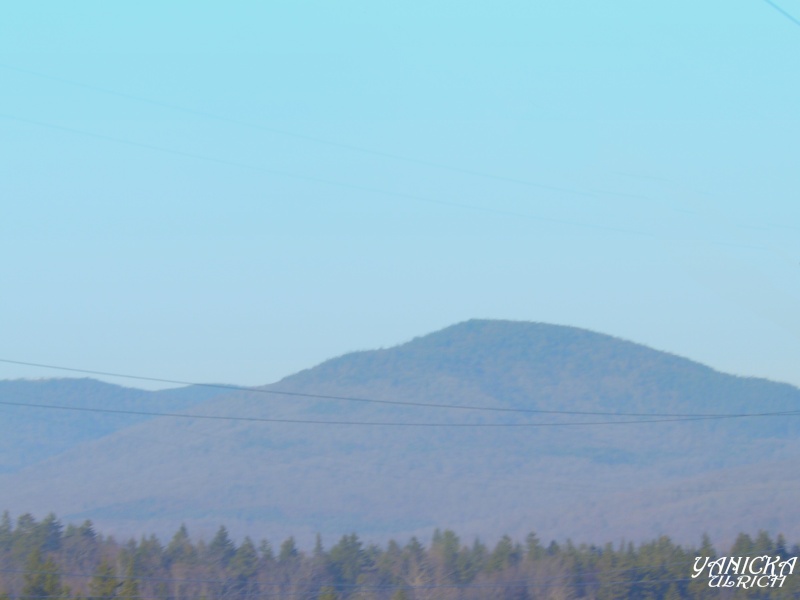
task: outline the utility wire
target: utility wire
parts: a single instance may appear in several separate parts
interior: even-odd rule
[[[278,170],[221,158],[178,150],[73,128],[37,120],[30,119],[7,114],[0,114],[1,118],[110,142],[223,165],[303,181],[419,202],[514,217],[524,219],[598,230],[603,230],[648,237],[656,237],[655,235],[644,231],[534,215],[501,209],[444,200],[402,192],[388,190]]]
[[[800,20],[795,17],[791,14],[775,3],[770,0],[763,0],[768,4],[795,24],[800,26]]]
[[[95,375],[161,383],[219,389],[229,391],[249,392],[303,398],[418,407],[506,413],[545,414],[581,416],[633,417],[709,419],[775,416],[797,414],[800,410],[790,411],[747,413],[655,413],[538,409],[510,408],[393,400],[386,400],[360,397],[310,393],[279,390],[262,387],[251,387],[228,384],[200,383],[174,379],[160,378],[103,371],[76,368],[39,363],[20,361],[0,358],[0,363],[4,363]]]
[[[6,114],[0,114],[1,118],[109,142],[222,165],[275,176],[384,196],[472,211],[499,215],[532,221],[562,225],[572,227],[617,233],[654,239],[659,238],[657,234],[642,230],[536,215],[508,210],[458,202],[414,194],[372,187],[368,186],[278,170],[251,164],[159,146],[73,128],[47,122]],[[762,246],[756,246],[710,240],[703,240],[709,244],[765,250]]]
[[[642,195],[603,190],[583,191],[476,171],[346,144],[270,127],[200,110],[193,109],[157,100],[120,92],[14,66],[0,63],[0,68],[21,73],[131,100],[234,124],[263,130],[278,134],[354,151],[481,177],[526,185],[548,190],[590,197],[601,195],[643,199]],[[410,199],[422,202],[436,203],[459,208],[581,227],[654,237],[652,233],[625,228],[610,227],[561,219],[542,217],[497,209],[427,198],[385,190],[372,189],[361,186],[261,168],[257,166],[179,151],[69,128],[53,124],[7,115],[1,117],[119,143],[247,169],[263,171],[275,175]],[[712,244],[763,249],[762,247],[711,241]],[[792,16],[770,2],[777,9],[796,22]]]
[[[498,175],[420,159],[403,155],[352,145],[242,120],[207,111],[200,110],[141,96],[121,92],[7,64],[0,64],[1,68],[46,80],[53,81],[121,98],[198,116],[243,127],[256,129],[275,134],[351,151],[463,174],[535,187],[548,190],[583,196],[595,197],[599,194],[630,197],[640,197],[635,195],[607,191],[595,191],[589,192],[545,184],[528,180]]]
[[[770,417],[798,415],[800,411],[739,415],[730,415],[714,417],[687,417],[655,419],[640,419],[625,421],[585,421],[562,423],[446,423],[391,421],[332,421],[312,419],[274,419],[263,417],[240,417],[221,415],[202,415],[183,413],[171,413],[143,410],[126,410],[111,408],[95,408],[79,406],[68,406],[57,404],[46,404],[4,401],[0,405],[42,409],[144,416],[153,417],[167,417],[179,419],[204,419],[216,421],[243,421],[255,423],[296,423],[306,425],[348,425],[402,427],[572,427],[584,425],[635,425],[645,423],[669,423],[679,421],[698,421],[744,417]]]
[[[675,422],[751,417],[797,416],[800,411],[792,411],[769,413],[732,415],[709,417],[693,417],[642,419],[620,421],[599,421],[528,423],[462,423],[428,422],[368,421],[353,421],[271,418],[160,412],[86,407],[5,401],[0,401],[0,405],[55,410],[131,415],[210,420],[248,422],[306,424],[333,425],[376,426],[413,427],[480,428],[533,428],[637,424]]]

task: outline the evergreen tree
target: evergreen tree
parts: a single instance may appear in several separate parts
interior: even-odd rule
[[[735,556],[742,556],[751,555],[754,551],[755,547],[751,536],[745,533],[740,533],[737,537],[730,551],[730,555]]]
[[[139,577],[157,577],[164,567],[166,560],[165,551],[157,537],[153,535],[146,538],[142,537],[138,545],[135,549],[129,565],[131,573]],[[188,543],[189,554],[193,553],[193,548]]]
[[[256,579],[258,571],[258,555],[252,540],[247,536],[242,544],[236,551],[229,564],[228,570],[231,581],[231,587],[238,598],[244,595],[257,595],[258,592]]]
[[[683,586],[686,591],[687,597],[700,599],[712,597],[712,590],[709,586],[709,579],[707,576],[707,571],[695,577],[690,576],[695,573],[692,568],[695,564],[695,559],[699,557],[701,562],[697,563],[697,568],[701,567],[706,556],[709,562],[714,561],[717,557],[717,553],[708,534],[703,532],[700,547],[690,552],[686,558],[690,580]],[[682,577],[686,577],[685,573]]]
[[[85,520],[80,526],[68,525],[62,537],[62,554],[69,557],[67,567],[71,571],[88,572],[94,569],[99,560],[100,542],[91,521]]]
[[[431,547],[431,551],[432,557],[436,560],[441,571],[440,575],[450,578],[456,582],[460,582],[459,563],[459,557],[460,541],[457,535],[450,529],[441,532],[437,529],[434,535]]]
[[[7,552],[11,550],[13,541],[13,527],[10,515],[8,511],[5,510],[0,521],[0,552]]]
[[[488,557],[488,551],[485,545],[476,537],[470,549],[463,549],[459,554],[459,565],[458,570],[460,583],[465,583],[473,581],[478,574],[486,568]]]
[[[317,600],[338,600],[339,596],[336,593],[334,588],[327,586],[321,589]]]
[[[788,557],[787,545],[786,540],[783,534],[779,534],[776,539],[775,544],[775,553],[784,558]]]
[[[300,556],[295,543],[294,537],[289,537],[281,545],[278,559],[279,563],[286,563],[291,562]]]
[[[710,538],[708,534],[704,533],[701,539],[701,545],[697,552],[699,556],[705,556],[709,557],[709,560],[714,560],[716,557],[716,551],[714,548]]]
[[[256,576],[258,567],[258,554],[252,540],[247,536],[241,545],[235,552],[229,564],[229,569],[233,577],[249,579]]]
[[[376,565],[378,577],[382,584],[391,584],[400,582],[400,575],[403,570],[403,553],[398,543],[393,539],[388,542],[385,552],[384,550],[376,560]]]
[[[230,539],[226,528],[221,526],[209,545],[208,550],[211,557],[218,565],[224,568],[228,566],[229,563],[236,553],[236,548],[234,544]]]
[[[17,518],[16,526],[13,530],[12,541],[12,555],[15,560],[21,563],[32,554],[34,550],[42,550],[40,546],[36,543],[36,538],[35,533],[37,524],[35,519],[30,513],[25,513]]]
[[[267,563],[271,563],[275,559],[274,554],[272,547],[270,543],[267,539],[262,539],[259,545],[258,551],[261,559]]]
[[[49,513],[36,527],[36,537],[42,551],[48,552],[57,551],[61,546],[63,526],[53,513]]]
[[[499,541],[489,558],[487,568],[488,572],[500,571],[513,565],[519,561],[521,553],[521,549],[515,545],[508,535],[504,535]]]
[[[193,564],[197,558],[197,554],[195,549],[191,542],[186,526],[182,524],[171,540],[164,552],[165,558],[168,564],[178,563]]]
[[[328,555],[329,568],[338,582],[348,584],[354,584],[367,563],[365,553],[362,547],[362,542],[359,540],[357,535],[354,533],[350,535],[344,535],[336,545],[332,547]]]
[[[775,545],[767,532],[761,529],[753,543],[753,553],[757,555],[765,555],[763,554],[772,555],[775,551]]]
[[[89,596],[94,600],[109,600],[116,597],[117,591],[121,584],[117,579],[113,568],[109,562],[104,559],[98,566],[92,579],[89,584]]]
[[[529,561],[535,561],[541,559],[545,554],[545,550],[541,545],[540,541],[534,532],[530,532],[526,537],[526,553],[525,558]]]
[[[431,584],[432,579],[432,570],[425,549],[416,537],[412,537],[406,546],[403,551],[403,580],[407,585],[416,586]]]
[[[325,553],[321,536],[318,532],[315,537],[315,545],[313,551],[313,557],[318,560],[325,558]]]
[[[118,600],[139,600],[139,587],[132,568],[129,568],[123,581],[119,588],[117,595]]]
[[[65,595],[65,590],[62,586],[59,571],[52,559],[43,560],[39,548],[32,551],[26,562],[23,587],[20,600],[40,600],[44,598],[53,599],[59,598]]]

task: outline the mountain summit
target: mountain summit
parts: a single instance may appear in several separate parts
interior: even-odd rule
[[[381,387],[431,399],[440,397],[447,382],[493,400],[495,404],[516,408],[633,412],[730,413],[779,411],[797,409],[797,388],[758,379],[737,377],[721,373],[691,360],[607,335],[573,327],[537,323],[490,320],[470,320],[415,339],[393,348],[350,353],[288,377],[274,386],[297,389]],[[460,394],[445,394],[454,402],[458,402]]]
[[[226,392],[197,400],[182,412],[216,419],[163,417],[117,422],[100,437],[67,437],[62,452],[0,476],[5,507],[17,512],[55,512],[66,519],[92,519],[108,530],[129,534],[173,531],[181,522],[210,535],[222,522],[236,533],[270,537],[294,535],[309,541],[317,531],[331,537],[352,531],[378,539],[428,534],[437,527],[490,538],[536,530],[542,537],[600,542],[665,534],[692,541],[704,530],[721,541],[739,532],[765,528],[797,536],[800,510],[780,489],[796,484],[796,470],[789,468],[798,448],[800,390],[784,384],[723,374],[693,361],[612,337],[576,328],[535,323],[472,320],[390,348],[346,354],[254,391]]]

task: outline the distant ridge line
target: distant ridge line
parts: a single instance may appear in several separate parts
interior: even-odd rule
[[[621,421],[537,424],[475,424],[356,422],[317,421],[193,415],[105,409],[97,409],[51,405],[41,405],[7,402],[0,402],[4,405],[28,406],[43,408],[175,417],[257,421],[373,425],[442,426],[548,426],[641,423],[654,422],[776,416],[792,416],[800,414],[800,410],[790,411],[751,413],[649,413],[594,411],[573,411],[565,410],[508,408],[378,399],[297,392],[267,389],[263,387],[251,387],[228,384],[200,383],[180,380],[110,372],[7,359],[0,358],[0,363],[13,364],[88,374],[123,378],[136,380],[246,392],[316,399],[445,409],[511,413],[546,414],[555,414],[575,416],[638,417],[656,417],[654,421]]]
[[[339,421],[304,419],[289,419],[216,415],[202,415],[194,414],[95,408],[5,401],[0,401],[0,405],[57,410],[163,417],[211,420],[280,423],[327,425],[422,427],[471,428],[533,428],[638,424],[691,421],[749,417],[796,416],[800,411],[789,411],[769,413],[736,414],[706,417],[702,416],[644,419],[621,421],[579,421],[551,423],[466,423],[367,421]]]

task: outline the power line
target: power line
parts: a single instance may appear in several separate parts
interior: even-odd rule
[[[229,384],[199,383],[182,380],[162,378],[52,365],[48,364],[20,361],[0,358],[0,363],[4,363],[104,376],[170,384],[210,388],[232,391],[258,393],[303,398],[403,406],[506,413],[544,414],[583,416],[634,417],[688,419],[709,419],[780,416],[798,414],[800,410],[752,413],[652,413],[597,411],[582,411],[547,409],[504,408],[483,406],[379,399],[359,397],[299,392],[271,389],[264,387],[251,387]]]
[[[800,411],[709,417],[691,417],[643,419],[620,421],[597,421],[534,423],[457,423],[433,422],[362,421],[339,421],[307,419],[293,419],[211,415],[113,409],[5,401],[0,401],[0,405],[55,410],[160,417],[246,422],[301,424],[328,425],[418,427],[471,428],[534,428],[639,424],[692,421],[747,417],[783,416],[798,415]]]
[[[303,181],[419,202],[494,214],[583,228],[609,231],[647,237],[657,237],[653,234],[639,230],[608,226],[556,218],[539,216],[483,206],[462,203],[395,191],[382,189],[312,176],[278,170],[206,155],[198,154],[91,132],[46,122],[0,113],[1,118],[97,139],[105,141],[207,162]]]
[[[607,191],[596,191],[588,192],[517,178],[503,176],[425,160],[407,156],[334,141],[242,120],[211,112],[191,108],[137,95],[125,93],[98,86],[88,84],[7,64],[0,64],[0,68],[47,80],[53,81],[113,96],[219,121],[233,124],[243,127],[256,129],[283,136],[290,137],[332,147],[390,159],[484,178],[513,183],[582,196],[595,197],[599,194],[640,198],[636,195]]]
[[[458,202],[414,194],[378,188],[273,169],[257,165],[189,152],[82,130],[42,121],[6,114],[0,114],[1,118],[46,128],[114,143],[212,163],[280,177],[384,196],[472,211],[499,215],[532,221],[555,224],[586,229],[619,233],[653,239],[657,239],[659,235],[643,230],[529,214],[508,210]],[[731,246],[762,250],[764,247],[711,240],[703,240],[707,243],[724,246]]]
[[[8,119],[112,142],[245,169],[264,172],[273,175],[344,188],[464,209],[571,226],[629,234],[654,238],[655,234],[635,229],[607,226],[570,220],[539,216],[482,206],[466,204],[400,192],[375,188],[265,168],[254,165],[147,144],[6,114],[0,114],[0,117]],[[232,123],[360,152],[493,179],[508,181],[550,190],[592,197],[603,195],[637,198],[645,198],[641,195],[599,190],[586,192],[519,179],[500,176],[358,147],[242,121],[213,113],[191,109],[160,101],[122,93],[1,63],[0,68],[19,72],[129,99]],[[764,247],[706,240],[708,243],[764,250]]]
[[[791,14],[775,3],[770,0],[763,0],[768,4],[791,21],[800,27],[800,20],[795,17]]]

